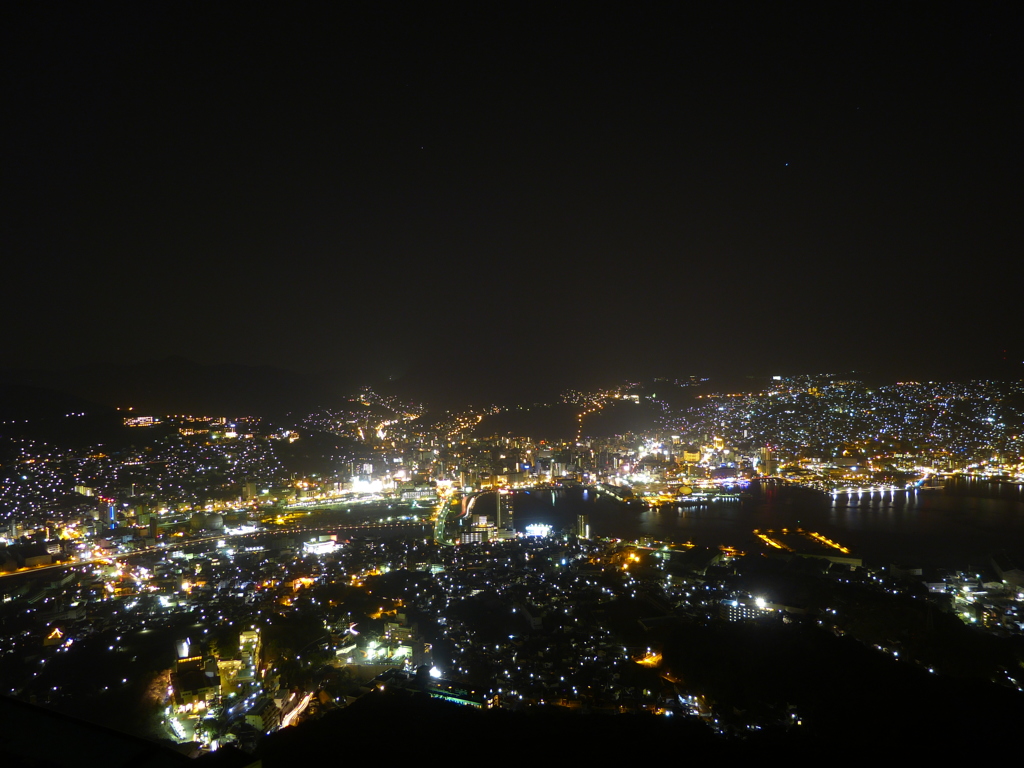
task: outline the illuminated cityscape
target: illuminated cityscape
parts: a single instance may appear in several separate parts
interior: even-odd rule
[[[732,5],[314,4],[268,6],[154,1],[129,5],[17,3],[1,23],[6,116],[0,377],[0,706],[12,765],[267,766],[419,759],[520,759],[604,762],[662,758],[842,757],[879,763],[891,754],[987,757],[1024,717],[1024,335],[1021,320],[1021,22],[1011,5]]]
[[[846,638],[912,669],[981,681],[1016,693],[1024,690],[1015,661],[1024,631],[1024,579],[1013,555],[1024,543],[1020,521],[977,552],[966,546],[948,563],[907,548],[890,553],[851,545],[864,525],[883,532],[934,515],[955,526],[950,510],[1024,503],[1024,382],[908,382],[871,387],[846,376],[769,377],[746,392],[721,391],[709,379],[633,382],[591,392],[569,390],[555,403],[450,413],[360,389],[342,406],[275,425],[257,417],[132,415],[111,411],[122,436],[108,445],[67,446],[14,436],[3,442],[3,683],[6,695],[71,712],[99,699],[115,710],[132,703],[135,731],[209,752],[227,744],[257,754],[266,735],[343,710],[374,691],[406,690],[477,708],[521,712],[537,709],[684,717],[727,739],[814,723],[794,692],[745,703],[683,652],[735,623]],[[562,408],[567,438],[496,434],[491,426]],[[935,611],[934,630],[923,637],[912,629],[921,610]],[[608,433],[611,416],[636,431]],[[794,506],[808,523],[788,525]]]

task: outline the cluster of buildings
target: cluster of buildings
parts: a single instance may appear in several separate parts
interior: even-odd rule
[[[850,470],[855,467],[876,477],[957,470],[1021,477],[1024,446],[1024,382],[977,381],[966,383],[944,382],[902,382],[878,387],[836,376],[778,377],[750,392],[702,393],[692,406],[674,411],[669,418],[682,434],[714,435],[751,457],[762,447],[769,446],[777,466],[797,465],[812,469]]]
[[[405,687],[472,707],[521,709],[544,705],[591,712],[645,712],[698,718],[717,728],[723,715],[702,691],[674,677],[662,658],[661,641],[679,624],[760,621],[811,622],[827,630],[855,637],[887,654],[934,669],[938,662],[902,638],[900,627],[878,630],[876,602],[899,599],[927,601],[942,591],[947,609],[991,633],[1020,634],[1024,594],[1011,567],[998,577],[948,573],[944,581],[925,582],[926,575],[865,567],[839,544],[805,532],[765,533],[785,546],[764,548],[776,558],[648,540],[625,542],[574,535],[520,536],[440,547],[424,526],[384,538],[350,538],[323,530],[292,529],[183,541],[115,560],[53,571],[51,576],[0,581],[0,617],[8,630],[0,641],[0,683],[9,694],[52,705],[111,695],[147,677],[151,710],[168,736],[213,748],[231,741],[250,748],[262,735],[347,704],[379,687]],[[794,539],[800,535],[829,554],[800,559]],[[779,573],[816,581],[812,592],[788,589]],[[152,659],[174,649],[170,668],[154,669]],[[759,570],[768,561],[778,563],[765,578]],[[1002,684],[1019,688],[1012,669]]]
[[[936,662],[893,636],[872,637],[853,598],[831,592],[852,586],[880,598],[936,599],[965,622],[1003,636],[1024,632],[1024,580],[1010,562],[994,561],[990,574],[945,574],[943,578],[868,569],[837,542],[813,541],[831,552],[816,565],[791,566],[826,583],[828,599],[807,600],[760,584],[744,573],[742,553],[644,541],[629,544],[592,538],[582,517],[573,535],[523,537],[507,524],[470,515],[456,546],[424,525],[435,511],[487,491],[581,486],[637,504],[690,504],[743,494],[750,479],[837,492],[853,487],[923,485],[957,472],[973,477],[1021,478],[1024,420],[1021,385],[983,382],[972,385],[903,383],[873,389],[835,376],[774,379],[759,391],[714,394],[698,380],[636,384],[591,393],[567,392],[561,405],[578,409],[578,433],[562,441],[489,434],[487,420],[503,409],[440,415],[363,390],[346,411],[324,412],[283,428],[224,418],[127,416],[125,424],[139,440],[127,449],[65,448],[26,439],[5,439],[0,474],[0,571],[0,616],[6,629],[0,640],[0,689],[46,704],[114,694],[141,674],[152,675],[149,700],[168,735],[212,747],[232,741],[251,746],[261,735],[340,705],[381,685],[406,686],[471,706],[521,708],[550,705],[589,711],[670,713],[715,721],[717,714],[701,692],[666,678],[659,643],[662,630],[682,622],[808,621],[933,669]],[[602,437],[588,436],[588,421],[609,408],[646,408],[658,427]],[[157,633],[176,649],[175,661],[160,671],[138,665],[144,632]],[[784,536],[758,531],[772,557],[799,560]],[[366,512],[302,531],[326,506]],[[69,674],[66,659],[88,660],[89,674]],[[353,538],[356,523],[405,528],[367,528],[367,539]],[[33,568],[62,562],[69,567],[36,573]],[[1019,688],[1015,673],[998,682]]]
[[[569,482],[636,486],[636,496],[664,503],[766,475],[824,491],[877,487],[905,488],[955,473],[1021,480],[1024,470],[1024,384],[1011,382],[933,383],[906,382],[876,387],[837,376],[774,377],[745,392],[717,392],[704,380],[659,381],[588,392],[566,391],[560,404],[576,412],[578,434],[557,441],[490,432],[489,419],[510,411],[496,406],[474,412],[438,413],[363,388],[345,409],[323,410],[293,425],[272,426],[254,418],[128,415],[123,419],[133,438],[122,447],[95,445],[79,449],[25,438],[4,438],[0,447],[0,524],[8,542],[48,529],[49,537],[102,536],[117,528],[173,533],[196,513],[235,514],[297,504],[308,506],[348,498],[436,501],[438,488],[473,490]],[[645,413],[652,427],[614,435],[592,436],[590,428],[604,410],[632,406]]]

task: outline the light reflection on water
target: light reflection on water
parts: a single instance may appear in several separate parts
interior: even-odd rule
[[[985,564],[993,551],[1006,548],[1019,564],[1024,564],[1024,503],[1011,500],[946,495],[940,491],[897,491],[835,496],[801,495],[739,502],[712,502],[705,506],[631,510],[601,498],[595,500],[567,493],[557,495],[551,510],[561,518],[586,512],[594,535],[630,539],[646,536],[712,546],[731,545],[753,552],[763,549],[751,530],[786,527],[817,531],[851,548],[854,554],[873,564],[962,567]],[[533,510],[533,514],[543,516],[542,510]]]

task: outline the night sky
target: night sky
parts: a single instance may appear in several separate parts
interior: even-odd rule
[[[922,370],[987,373],[1007,349],[1006,370],[1024,370],[1022,292],[1022,20],[1006,3],[998,13],[988,4],[715,4],[712,12],[647,4],[606,13],[601,5],[550,4],[529,12],[516,4],[337,3],[323,6],[207,3],[25,4],[0,18],[3,90],[3,368],[56,367],[181,355],[197,361],[266,364],[302,371],[347,368],[399,376],[438,363],[456,371],[502,359],[511,377],[569,370],[678,375],[730,369],[774,374],[850,369],[904,376]]]

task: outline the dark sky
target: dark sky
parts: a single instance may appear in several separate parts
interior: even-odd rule
[[[901,373],[923,363],[981,370],[1008,350],[1019,369],[1024,356],[1022,306],[1022,18],[981,4],[758,4],[719,6],[707,13],[646,3],[601,14],[573,3],[526,12],[517,4],[334,4],[319,6],[208,3],[34,4],[4,11],[2,27],[4,367],[51,366],[181,355],[203,362],[265,363],[301,370],[347,367],[401,373],[440,359],[456,370],[500,354],[534,372],[557,365],[685,375],[723,367],[779,372],[855,369]]]

